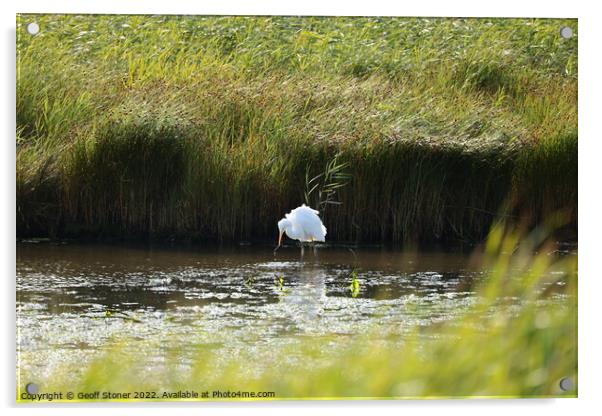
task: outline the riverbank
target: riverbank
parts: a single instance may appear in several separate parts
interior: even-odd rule
[[[54,238],[141,239],[204,241],[274,240],[277,219],[302,202],[307,174],[314,176],[337,154],[351,179],[338,195],[341,205],[329,207],[323,214],[330,241],[389,242],[478,241],[498,216],[532,224],[559,210],[565,211],[571,229],[576,230],[577,202],[577,40],[558,36],[560,26],[578,27],[575,20],[324,18],[109,16],[21,16],[18,22],[39,21],[41,33],[32,38],[18,26],[17,141],[17,237],[46,236]]]

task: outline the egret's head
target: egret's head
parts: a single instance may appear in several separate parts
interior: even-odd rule
[[[292,225],[290,220],[283,218],[278,222],[278,226],[280,234],[284,233],[284,231]]]
[[[275,250],[277,250],[281,245],[281,243],[282,237],[285,231],[292,226],[292,225],[291,221],[285,218],[283,218],[278,222],[279,234],[278,240],[278,244]]]

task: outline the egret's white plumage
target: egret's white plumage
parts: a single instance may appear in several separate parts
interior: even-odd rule
[[[324,242],[327,230],[318,216],[319,212],[303,204],[303,205],[294,209],[289,213],[285,214],[285,217],[278,222],[279,232],[278,248],[280,246],[283,233],[285,233],[289,238],[297,240],[301,242]]]

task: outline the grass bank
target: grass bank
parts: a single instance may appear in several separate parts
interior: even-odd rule
[[[577,20],[487,19],[347,18],[21,15],[17,21],[17,235],[92,238],[146,238],[218,241],[274,239],[276,220],[302,202],[306,173],[318,174],[335,155],[348,164],[349,184],[339,192],[340,204],[323,213],[330,240],[366,242],[426,242],[452,240],[474,241],[484,236],[498,213],[532,223],[559,209],[567,211],[576,225],[577,195],[577,38],[561,39],[559,29],[567,24],[577,33]],[[24,31],[24,22],[38,21],[42,32],[32,37]]]

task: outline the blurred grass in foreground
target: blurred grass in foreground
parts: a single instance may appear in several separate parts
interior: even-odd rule
[[[200,347],[191,369],[182,370],[178,351],[170,351],[166,357],[166,369],[145,377],[138,371],[146,365],[144,356],[125,352],[124,345],[111,347],[83,371],[83,375],[74,382],[73,374],[57,371],[46,383],[53,391],[167,391],[188,390],[275,391],[277,399],[318,398],[429,398],[464,397],[577,397],[577,257],[575,253],[558,256],[553,242],[546,238],[548,234],[541,227],[522,239],[523,233],[497,224],[493,229],[483,249],[475,253],[475,261],[480,261],[489,273],[476,289],[477,302],[461,318],[426,327],[414,327],[397,347],[371,339],[371,334],[350,339],[337,337],[314,339],[304,337],[296,347],[274,347],[271,362],[260,364],[267,369],[258,373],[256,359],[250,349],[227,357],[226,365],[215,366],[216,358],[222,351]],[[559,380],[569,376],[575,385],[573,391],[560,391]],[[291,355],[306,357],[292,365],[286,358]],[[335,349],[326,346],[333,341],[340,342]],[[399,338],[399,334],[390,334],[391,339]],[[317,357],[322,364],[314,365]]]

